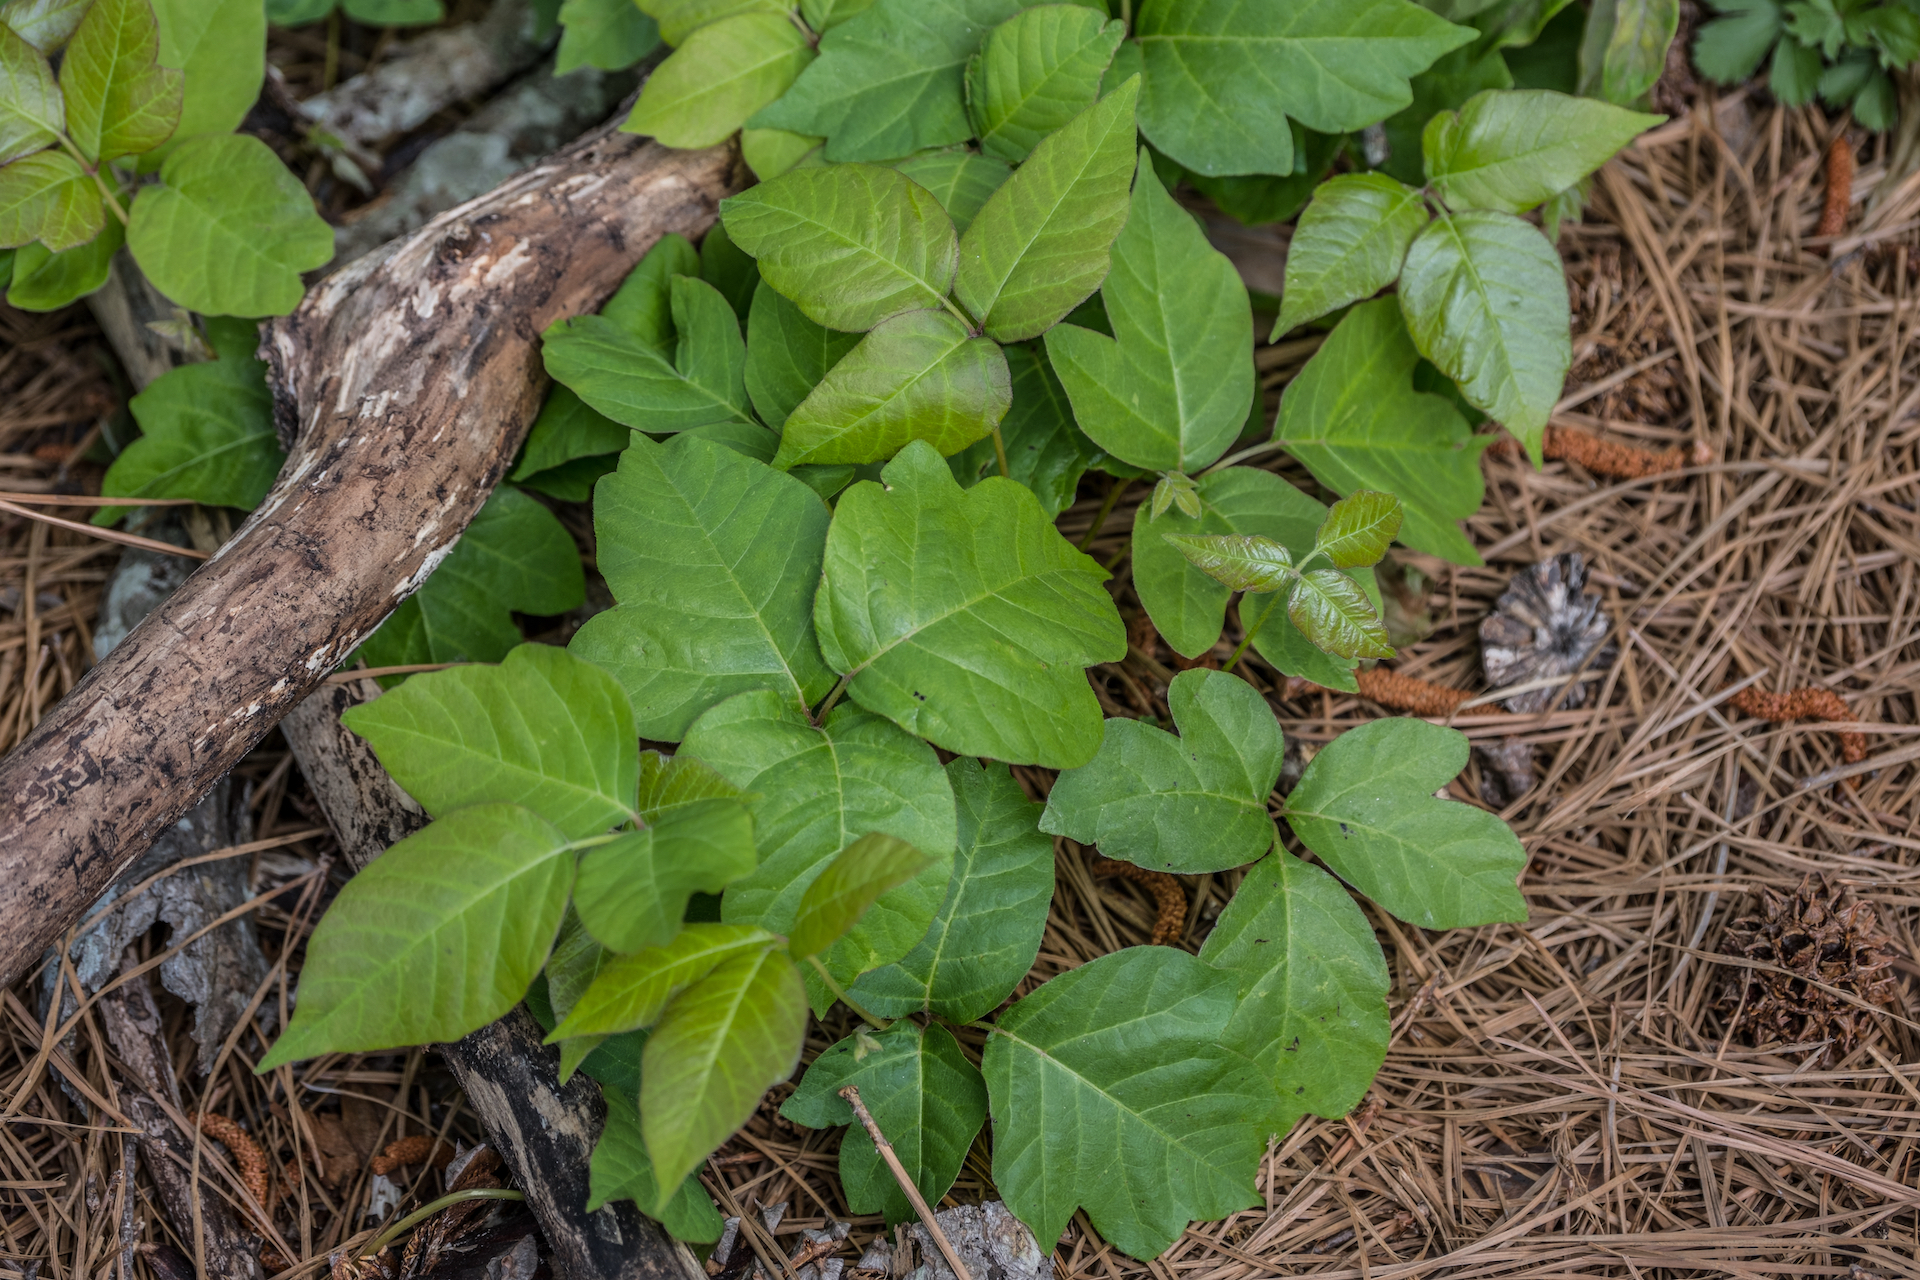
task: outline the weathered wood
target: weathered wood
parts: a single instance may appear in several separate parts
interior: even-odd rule
[[[386,617],[444,558],[514,456],[543,394],[536,338],[552,320],[595,308],[662,233],[702,234],[737,179],[731,151],[677,152],[605,129],[322,282],[292,315],[270,325],[263,343],[276,395],[276,417],[291,454],[273,491],[232,540],[122,642],[0,764],[0,984],[11,983],[171,821],[188,809]]]
[[[502,1153],[540,1223],[562,1280],[706,1280],[689,1251],[623,1199],[586,1214],[591,1152],[605,1121],[605,1106],[597,1085],[578,1072],[564,1086],[558,1079],[558,1049],[543,1045],[540,1029],[521,1008],[441,1051],[496,1149]],[[281,726],[352,867],[361,870],[395,841],[426,825],[426,816],[386,773],[366,743],[341,725],[340,713],[380,692],[370,680],[320,688],[285,718]]]

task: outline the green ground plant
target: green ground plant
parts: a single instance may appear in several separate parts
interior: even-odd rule
[[[1872,130],[1891,129],[1898,119],[1898,97],[1889,72],[1901,70],[1920,60],[1920,6],[1904,0],[1708,0],[1717,17],[1700,28],[1692,55],[1700,71],[1715,81],[1730,84],[1746,80],[1766,64],[1769,90],[1785,104],[1801,106],[1818,98],[1834,107],[1850,109],[1860,123]]]

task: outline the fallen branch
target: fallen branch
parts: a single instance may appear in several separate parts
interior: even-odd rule
[[[536,338],[554,319],[594,309],[662,233],[702,234],[737,180],[730,151],[675,152],[607,128],[382,251],[349,265],[313,289],[296,313],[272,324],[263,344],[289,459],[274,490],[227,545],[126,637],[0,766],[0,983],[10,984],[164,829],[196,801],[379,624],[445,557],[515,455],[544,391]]]

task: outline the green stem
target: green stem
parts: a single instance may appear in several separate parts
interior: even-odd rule
[[[1131,0],[1121,0],[1121,10],[1120,17],[1126,34],[1131,34]]]
[[[484,1199],[521,1201],[526,1198],[517,1190],[494,1188],[481,1188],[454,1192],[433,1201],[396,1222],[375,1238],[363,1251],[360,1256],[365,1257],[374,1255],[405,1231],[436,1213],[459,1203]]]
[[[992,436],[999,469],[999,473],[1002,477],[1010,478],[1010,469],[1008,459],[1000,426],[996,423],[992,430]]]
[[[814,724],[819,724],[838,701],[851,679],[851,673],[842,676],[813,716]]]
[[[105,203],[124,227],[129,221],[128,215],[119,202],[112,186],[102,176],[97,166],[89,162],[67,135],[63,132],[56,135],[61,144],[76,162],[93,178],[100,190]]]
[[[950,296],[942,299],[943,304],[966,328],[970,334],[978,334],[979,330],[974,320],[953,301]]]
[[[1249,631],[1233,652],[1227,663],[1222,668],[1222,672],[1231,672],[1252,642],[1254,633]]]
[[[1230,467],[1247,459],[1285,448],[1284,442],[1270,441],[1259,445],[1255,445],[1226,457],[1201,472],[1202,476],[1209,475]]]
[[[890,1027],[890,1022],[875,1015],[863,1007],[849,996],[845,990],[836,982],[816,956],[807,956],[807,960],[813,967],[821,979],[838,999],[877,1030],[884,1031]]]
[[[1122,480],[1116,477],[1111,479],[1107,493],[1086,535],[1078,545],[1078,550],[1085,553],[1103,530],[1106,521],[1112,512],[1123,491],[1132,484],[1131,480]]]

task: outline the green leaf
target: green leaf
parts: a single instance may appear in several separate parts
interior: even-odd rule
[[[807,25],[814,31],[823,33],[870,8],[874,0],[801,0],[800,8]]]
[[[762,929],[730,924],[694,923],[685,925],[668,943],[629,955],[613,955],[601,964],[590,986],[580,995],[562,1021],[547,1038],[548,1044],[585,1035],[619,1034],[653,1026],[676,995],[729,960],[760,955],[777,944],[778,938]]]
[[[91,162],[103,162],[152,149],[169,138],[181,116],[184,74],[158,65],[160,34],[150,0],[95,0],[79,24],[63,56],[59,85],[65,99],[67,133],[76,148]]]
[[[615,952],[630,953],[667,944],[680,931],[690,897],[696,892],[714,894],[754,870],[757,862],[751,819],[743,802],[735,799],[713,799],[674,808],[640,830],[621,834],[612,842],[587,851],[580,862],[575,901],[583,924],[602,945]]]
[[[18,34],[43,55],[51,54],[71,38],[92,0],[13,0],[10,4],[0,5],[0,22]]]
[[[1479,458],[1491,436],[1474,436],[1466,422],[1444,397],[1413,391],[1411,379],[1419,358],[1394,299],[1382,299],[1355,306],[1283,394],[1273,436],[1325,486],[1343,495],[1370,488],[1388,491],[1401,500],[1404,518],[1398,537],[1406,546],[1462,564],[1479,566],[1481,559],[1457,523],[1479,509],[1485,492]]]
[[[1286,802],[1286,818],[1297,836],[1337,874],[1400,919],[1428,929],[1468,927],[1497,921],[1525,922],[1528,908],[1514,881],[1528,859],[1513,831],[1495,815],[1463,802],[1434,798],[1467,764],[1468,740],[1460,732],[1408,718],[1387,718],[1346,731],[1317,753]]]
[[[883,1213],[889,1228],[916,1218],[916,1212],[838,1090],[853,1085],[926,1203],[936,1205],[951,1187],[987,1114],[986,1085],[948,1029],[935,1025],[923,1029],[909,1019],[873,1035],[862,1031],[833,1045],[809,1066],[794,1094],[780,1107],[783,1118],[814,1128],[853,1125],[840,1142],[840,1177],[852,1213]]]
[[[653,307],[644,300],[650,281],[642,280],[613,315],[573,317],[549,328],[543,336],[543,357],[547,371],[598,412],[627,426],[656,433],[674,432],[718,422],[751,422],[744,379],[746,353],[736,316],[727,300],[706,281],[675,274],[666,281],[675,336],[673,361],[654,343],[660,333]]]
[[[1390,116],[1410,102],[1408,78],[1477,34],[1469,28],[1454,26],[1407,0],[1311,0],[1253,5],[1233,0],[1142,0],[1134,26],[1144,57],[1145,83],[1140,106],[1142,131],[1157,149],[1187,168],[1208,176],[1293,172],[1293,150],[1287,117],[1326,134],[1354,131]]]
[[[745,13],[771,15],[787,13],[789,7],[774,0],[639,0],[638,7],[657,22],[662,37],[668,45],[682,47],[697,30],[726,18]]]
[[[1200,535],[1163,531],[1160,537],[1178,551],[1194,566],[1232,591],[1261,593],[1281,591],[1298,577],[1293,555],[1285,545],[1263,535]]]
[[[497,666],[472,665],[419,675],[374,701],[349,709],[342,721],[371,744],[385,769],[431,816],[440,817],[507,793],[573,838],[594,836],[634,817],[638,762],[632,715],[622,691],[606,673],[554,646],[522,643]]]
[[[1046,137],[1017,172],[995,191],[970,226],[959,247],[959,268],[954,280],[954,295],[983,325],[987,335],[1003,343],[1034,337],[1050,328],[1100,286],[1110,267],[1110,248],[1127,220],[1135,138],[1133,113],[1139,85],[1132,80]]]
[[[734,244],[723,223],[715,222],[702,238],[700,249],[700,277],[718,291],[734,310],[737,324],[744,325],[748,319],[753,296],[761,282],[757,264],[751,256]]]
[[[1537,467],[1541,462],[1545,426],[1571,363],[1570,310],[1561,262],[1554,248],[1537,229],[1506,213],[1472,211],[1434,219],[1414,240],[1402,273],[1398,298],[1416,349],[1456,383],[1467,400],[1502,424],[1525,444]]]
[[[1303,128],[1296,122],[1289,122],[1293,133],[1294,169],[1286,175],[1242,175],[1218,177],[1187,173],[1184,181],[1214,202],[1221,211],[1249,226],[1292,220],[1318,188],[1347,143],[1346,134],[1325,134]]]
[[[1315,533],[1325,514],[1325,507],[1272,473],[1245,467],[1235,467],[1200,476],[1196,482],[1203,512],[1197,520],[1171,510],[1156,521],[1144,507],[1137,510],[1132,538],[1133,585],[1161,637],[1181,655],[1194,659],[1213,647],[1220,638],[1226,607],[1233,590],[1188,559],[1178,544],[1162,535],[1202,536],[1259,535],[1289,549],[1295,562],[1312,548]]]
[[[1316,535],[1315,551],[1324,555],[1336,569],[1368,568],[1380,561],[1399,532],[1402,522],[1401,503],[1392,494],[1368,490],[1359,490],[1333,504],[1325,521]]]
[[[1007,179],[1013,170],[1004,162],[963,148],[924,152],[900,161],[893,167],[932,193],[951,218],[958,233],[964,233],[989,198]]]
[[[1046,4],[1024,11],[996,27],[969,66],[967,85],[969,109],[982,152],[1014,164],[1024,161],[1041,140],[1097,101],[1102,75],[1125,34],[1124,23],[1104,21],[1102,15],[1080,5]]]
[[[1594,0],[1579,52],[1579,92],[1585,97],[1599,97],[1623,105],[1636,103],[1648,92],[1666,69],[1668,49],[1678,29],[1680,0]],[[1810,5],[1794,5],[1795,10],[1815,8]]]
[[[554,75],[564,75],[583,66],[606,71],[620,71],[635,64],[658,46],[661,41],[659,26],[630,0],[563,0],[558,13],[563,32],[555,56]]]
[[[1255,1066],[1220,1043],[1235,1005],[1235,979],[1172,947],[1131,947],[1052,978],[1001,1016],[984,1052],[983,1066],[994,1122],[993,1177],[1009,1208],[1034,1232],[1043,1252],[1053,1248],[1076,1208],[1084,1207],[1099,1236],[1135,1258],[1155,1258],[1196,1219],[1212,1220],[1261,1202],[1255,1180],[1274,1103],[1271,1084]]]
[[[1332,569],[1310,570],[1299,577],[1287,601],[1287,617],[1313,645],[1331,656],[1346,658],[1387,658],[1394,653],[1373,604],[1353,577]]]
[[[1739,83],[1752,77],[1781,34],[1783,15],[1777,0],[1718,0],[1713,7],[1722,16],[1700,26],[1692,51],[1693,64],[1707,78],[1723,84]]]
[[[713,799],[741,799],[744,793],[708,766],[688,756],[665,757],[655,750],[641,753],[638,801],[642,818],[650,823],[689,807],[700,806]]]
[[[128,403],[142,434],[113,461],[101,483],[102,494],[118,497],[189,498],[204,504],[250,510],[258,506],[271,488],[285,458],[274,425],[265,365],[253,356],[259,336],[252,321],[213,320],[207,326],[217,359],[178,367],[162,375]],[[105,508],[93,518],[96,524],[111,525],[125,512],[125,508]]]
[[[692,385],[706,390],[716,401],[727,404],[733,411],[727,420],[751,421],[744,379],[746,356],[739,322],[743,319],[727,296],[707,280],[681,276],[671,279],[671,312],[676,330],[675,367]]]
[[[957,836],[953,792],[930,746],[886,721],[843,703],[816,728],[803,711],[763,691],[738,695],[709,710],[689,731],[682,750],[748,793],[760,858],[758,870],[730,887],[722,903],[723,919],[789,934],[807,887],[843,849],[863,835],[878,831],[902,840],[942,863],[955,850]]]
[[[522,639],[513,612],[549,617],[577,608],[584,600],[584,576],[577,546],[556,517],[533,498],[507,485],[496,489],[430,578],[364,642],[359,653],[372,666],[441,662],[493,662],[503,659]]]
[[[825,156],[830,161],[883,161],[965,142],[973,135],[963,101],[963,69],[990,29],[1020,10],[1022,0],[875,0],[868,9],[824,31],[819,43],[820,59],[806,70],[785,96],[751,120],[752,125],[827,137]]]
[[[701,1185],[696,1171],[685,1178],[674,1195],[661,1208],[658,1184],[644,1146],[638,1113],[633,1103],[619,1089],[606,1089],[607,1122],[594,1146],[590,1164],[590,1187],[586,1210],[590,1215],[612,1199],[630,1199],[649,1213],[657,1211],[660,1223],[675,1240],[696,1243],[711,1243],[719,1240],[725,1224]]]
[[[772,951],[727,961],[673,1000],[644,1047],[640,1109],[646,1146],[660,1185],[675,1186],[749,1118],[767,1088],[786,1079],[797,1065],[807,1023],[805,988],[785,953]]]
[[[648,77],[633,111],[620,130],[650,135],[667,146],[690,149],[714,146],[742,127],[751,116],[786,92],[815,55],[803,32],[782,13],[744,12],[697,29]]]
[[[1469,100],[1459,111],[1438,114],[1426,126],[1423,142],[1426,172],[1437,194],[1453,209],[1492,209],[1514,214],[1524,213],[1591,173],[1638,134],[1666,117],[1632,112],[1603,102],[1540,90],[1486,91]]]
[[[600,482],[595,509],[597,560],[618,605],[589,619],[571,642],[575,651],[611,672],[631,697],[641,735],[657,741],[678,741],[701,712],[742,690],[765,689],[798,713],[824,696],[833,683],[808,624],[825,542],[828,512],[803,484],[716,443],[687,436],[656,444],[636,434],[616,473]]]
[[[1105,455],[1076,425],[1068,398],[1040,343],[1026,343],[1003,349],[1010,376],[1012,403],[999,428],[1008,459],[1008,477],[1032,489],[1048,519],[1055,518],[1076,500],[1079,482],[1085,471]],[[948,459],[955,477],[967,489],[989,474],[999,474],[994,442],[988,437]]]
[[[779,129],[759,129],[748,127],[741,131],[741,156],[757,178],[765,182],[781,175],[811,158],[818,161],[824,139],[815,136],[799,134]]]
[[[1377,170],[1416,187],[1425,185],[1421,141],[1423,129],[1436,115],[1458,108],[1484,90],[1508,90],[1515,87],[1514,73],[1492,28],[1494,18],[1490,15],[1478,23],[1485,33],[1479,40],[1450,52],[1411,80],[1412,102],[1381,125],[1388,154]],[[1507,12],[1497,7],[1491,14]]]
[[[1054,886],[1053,842],[1036,829],[1041,807],[1028,799],[1003,763],[984,766],[972,758],[958,757],[945,767],[955,795],[958,818],[958,849],[944,897],[926,933],[901,960],[863,975],[849,992],[865,1007],[883,1017],[902,1018],[913,1012],[931,1013],[958,1023],[981,1017],[1000,1004],[1031,969],[1043,935]]]
[[[57,151],[40,151],[0,167],[0,246],[17,247],[36,240],[55,253],[92,241],[105,226],[106,212],[98,185],[92,176],[68,155]]]
[[[1179,737],[1141,721],[1111,718],[1099,753],[1089,765],[1062,773],[1051,790],[1040,830],[1099,847],[1104,855],[1156,870],[1192,875],[1225,870],[1256,861],[1272,847],[1277,832],[1265,806],[1281,769],[1283,742],[1280,728],[1266,700],[1242,680],[1228,673],[1196,669],[1175,676],[1167,695]]]
[[[676,276],[700,276],[700,255],[691,243],[678,233],[666,233],[647,251],[600,310],[599,314],[669,360],[676,344],[672,308],[672,279]]]
[[[774,466],[783,470],[802,463],[864,463],[885,461],[913,441],[926,441],[943,455],[955,453],[989,434],[1008,411],[1012,394],[1007,362],[994,341],[970,336],[967,326],[945,311],[914,311],[888,319],[869,332],[786,418]]]
[[[325,1053],[385,1049],[436,1041],[453,1041],[501,1016],[519,1002],[548,956],[566,906],[573,870],[565,834],[530,810],[509,804],[488,804],[460,810],[397,843],[345,885],[309,939],[293,1022],[257,1067],[258,1071]]]
[[[831,330],[807,318],[798,307],[763,280],[756,290],[749,315],[745,384],[761,420],[778,432],[792,412],[836,365],[861,341],[858,335]]]
[[[346,16],[360,23],[379,26],[407,26],[429,25],[443,21],[446,15],[440,0],[341,0],[341,7]]]
[[[577,460],[624,451],[631,437],[631,430],[588,407],[570,388],[555,384],[531,428],[521,458],[509,478],[517,483]]]
[[[1142,148],[1128,221],[1113,249],[1112,270],[1101,290],[1114,338],[1069,324],[1049,330],[1046,347],[1083,430],[1101,448],[1128,464],[1156,471],[1198,471],[1216,460],[1244,428],[1256,389],[1251,315],[1246,288],[1232,262],[1210,245],[1198,223],[1162,187],[1147,152]]]
[[[815,605],[816,628],[828,666],[851,677],[847,691],[855,701],[955,753],[1063,769],[1087,762],[1098,748],[1102,717],[1082,668],[1124,656],[1125,630],[1102,583],[1107,573],[1059,535],[1024,485],[992,477],[963,492],[933,448],[915,441],[886,466],[881,483],[859,482],[841,497],[828,535],[823,580]]]
[[[238,128],[258,97],[265,69],[266,16],[260,0],[153,0],[159,33],[158,61],[162,66],[180,69],[185,75],[179,121],[171,137],[181,139],[205,133],[226,133]]]
[[[107,280],[113,256],[124,243],[124,234],[118,219],[109,219],[102,233],[89,243],[55,253],[36,241],[20,247],[14,254],[12,276],[7,295],[8,304],[27,311],[55,311],[100,288]]]
[[[64,122],[64,102],[50,65],[32,45],[6,25],[0,25],[0,165],[55,144]]]
[[[1791,38],[1783,38],[1775,44],[1768,77],[1768,88],[1780,103],[1787,106],[1803,106],[1813,101],[1822,72],[1823,64],[1819,51],[1808,47]]]
[[[877,832],[865,835],[846,847],[814,878],[801,898],[790,934],[789,952],[798,960],[816,955],[848,931],[884,892],[912,879],[932,863],[908,842]]]
[[[143,186],[135,199],[127,232],[128,246],[144,272],[165,295],[182,306],[202,314],[260,316],[288,314],[305,292],[300,273],[324,265],[333,255],[333,230],[318,215],[304,187],[261,140],[247,135],[201,135],[175,146],[160,169],[160,184]]]
[[[613,953],[600,946],[582,925],[576,911],[569,906],[540,980],[528,992],[527,1005],[545,1031],[552,1032],[556,1018],[564,1018],[594,981],[603,967],[613,959]],[[564,1085],[576,1069],[582,1069],[611,1037],[595,1035],[570,1039],[561,1045],[560,1080]],[[544,1014],[538,1007],[537,993],[544,987],[546,998]],[[635,1032],[630,1034],[643,1040],[645,1032]],[[605,1062],[604,1054],[596,1067]]]
[[[1430,217],[1421,193],[1379,173],[1334,176],[1316,189],[1289,244],[1281,306],[1270,340],[1358,299],[1367,298],[1399,277],[1410,244]]]
[[[1274,1133],[1285,1134],[1302,1114],[1339,1117],[1359,1103],[1385,1058],[1390,1032],[1386,1001],[1391,979],[1369,921],[1340,884],[1324,871],[1278,849],[1250,870],[1209,935],[1199,958],[1237,977],[1240,997],[1222,1042],[1264,1067],[1274,1081],[1280,1108],[1271,1122]]]
[[[866,331],[889,317],[913,310],[940,307],[954,277],[957,248],[952,224],[931,193],[892,169],[862,163],[800,168],[721,202],[721,213],[735,243],[759,260],[762,278],[815,322],[837,330]]]

